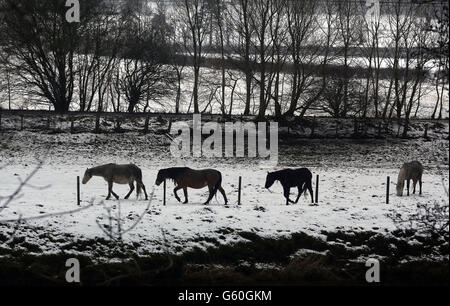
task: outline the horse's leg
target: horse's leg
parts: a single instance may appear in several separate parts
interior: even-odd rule
[[[298,191],[298,195],[295,201],[295,204],[297,204],[300,198],[303,191],[302,187],[300,184],[298,187],[297,185]]]
[[[422,178],[419,178],[419,185],[420,189],[419,194],[422,195]]]
[[[209,193],[208,200],[209,198],[210,198],[214,188],[214,185],[208,184]],[[207,200],[204,204],[205,205],[209,204],[209,201]]]
[[[111,194],[112,194],[118,201],[119,197],[116,193],[114,193],[112,189],[113,185],[113,182],[112,181],[108,182],[108,187],[109,191],[108,198],[107,198],[108,200]]]
[[[142,182],[142,180],[139,184],[141,185],[143,192],[144,190],[145,200],[148,200],[148,197],[145,186]]]
[[[284,191],[284,195],[286,199],[286,205],[289,205],[289,202],[293,202],[292,203],[294,202],[289,199],[290,193],[290,187],[283,187]]]
[[[225,201],[225,205],[227,205],[228,201],[224,190],[220,185],[219,190],[223,196]]]
[[[415,194],[416,190],[417,179],[413,179],[413,194]]]
[[[177,194],[177,191],[183,188],[179,186],[177,186],[174,188],[174,192],[173,190],[176,199],[177,199],[178,202],[181,202],[181,200]]]
[[[134,190],[135,189],[134,184],[134,182],[131,182],[129,183],[130,189],[129,193],[125,196],[125,199],[128,199],[131,194]]]
[[[106,200],[110,200],[111,195],[112,183],[109,183],[108,181],[108,194],[106,198]]]
[[[311,181],[308,181],[307,184],[307,189],[309,190],[311,198],[311,202],[314,203],[314,201],[313,190]]]
[[[187,187],[184,187],[183,189],[185,200],[183,203],[183,204],[187,204],[188,202],[188,196]]]
[[[410,183],[410,179],[408,179],[407,182],[407,196],[409,196]]]

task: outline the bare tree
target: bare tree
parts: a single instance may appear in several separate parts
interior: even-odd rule
[[[80,111],[89,111],[96,97],[97,97],[97,111],[103,111],[103,98],[109,87],[106,83],[111,80],[110,76],[111,70],[114,66],[118,50],[119,50],[121,37],[120,33],[121,29],[120,20],[115,19],[115,13],[118,9],[118,7],[101,2],[101,14],[96,15],[88,24],[84,26],[86,30],[82,34],[80,46],[76,55],[75,60],[77,69],[76,70],[77,88],[79,99],[79,107]]]
[[[128,112],[134,112],[139,103],[145,100],[147,103],[145,107],[146,108],[150,99],[156,101],[170,93],[173,89],[175,78],[174,72],[171,66],[165,64],[169,62],[167,58],[168,54],[168,43],[165,37],[160,36],[161,32],[154,27],[155,23],[152,23],[152,18],[149,14],[139,15],[142,11],[140,5],[136,8],[125,11],[125,26],[122,51],[121,54],[120,85],[120,89],[123,93],[128,103]]]
[[[12,110],[12,101],[14,98],[15,94],[15,90],[19,89],[20,88],[19,84],[13,77],[14,74],[12,73],[11,69],[12,68],[7,65],[2,65],[2,63],[0,60],[0,97],[5,100],[7,101],[8,109]],[[0,52],[2,52],[1,49]]]
[[[272,43],[269,60],[271,64],[269,67],[268,82],[267,92],[268,90],[269,101],[273,100],[274,104],[275,118],[282,118],[283,108],[283,90],[284,78],[282,78],[281,73],[287,59],[287,54],[285,50],[287,35],[287,25],[283,22],[285,19],[285,11],[284,9],[287,4],[287,1],[277,1],[273,4],[277,13],[276,13],[269,27],[270,39]]]
[[[292,60],[293,70],[290,83],[291,87],[289,108],[286,113],[287,116],[293,116],[295,112],[300,110],[300,116],[303,117],[312,104],[319,99],[325,86],[325,68],[328,61],[329,48],[333,41],[333,34],[332,29],[334,21],[332,2],[323,2],[323,5],[316,1],[308,0],[306,1],[288,1],[286,7],[288,32],[289,36],[288,43],[288,48]],[[317,64],[320,68],[321,77],[310,68]],[[319,12],[324,12],[322,21]]]
[[[337,1],[337,17],[338,39],[340,43],[341,50],[340,54],[342,57],[342,69],[343,73],[342,82],[343,89],[341,94],[343,95],[342,100],[343,106],[341,110],[341,116],[346,117],[351,107],[349,99],[349,83],[351,78],[352,78],[350,66],[352,62],[352,57],[350,52],[352,46],[358,43],[358,34],[360,33],[358,30],[362,24],[361,15],[358,14],[357,7],[353,1],[348,0]]]
[[[231,1],[230,15],[231,23],[235,32],[237,33],[238,43],[235,48],[235,52],[241,57],[242,64],[239,68],[245,73],[245,87],[246,91],[244,115],[249,115],[253,89],[252,85],[254,73],[254,57],[251,48],[254,29],[250,26],[250,15],[252,8],[252,1],[248,0]]]
[[[212,8],[214,13],[214,19],[217,26],[220,46],[221,62],[221,103],[220,101],[222,115],[226,113],[226,104],[225,106],[226,100],[225,96],[226,82],[225,57],[224,35],[224,31],[226,16],[225,17],[226,12],[224,0],[214,0],[212,4]]]
[[[322,102],[321,107],[323,111],[336,118],[344,118],[350,114],[355,114],[360,111],[359,104],[364,98],[364,94],[361,90],[361,84],[356,80],[351,79],[347,80],[339,77],[327,77],[327,85],[322,94],[321,98]],[[347,95],[344,94],[347,89]]]
[[[80,15],[83,20],[79,23],[68,23],[65,19],[65,1],[59,0],[54,1],[24,0],[15,1],[5,0],[0,5],[1,10],[7,12],[2,18],[4,33],[3,48],[8,57],[3,59],[11,69],[14,74],[18,76],[26,86],[29,94],[35,95],[43,98],[51,104],[57,112],[67,112],[73,99],[75,76],[74,58],[79,42],[79,33],[82,27],[96,12],[97,1],[85,0],[81,6],[83,10]]]
[[[170,64],[176,76],[176,92],[174,109],[176,114],[180,113],[181,102],[182,98],[182,82],[184,78],[184,72],[187,65],[187,56],[184,52],[185,48],[183,47],[187,44],[188,38],[188,34],[186,29],[177,17],[170,13],[173,9],[169,13],[169,8],[164,1],[157,1],[157,10],[156,14],[152,20],[152,28],[159,33],[158,36],[163,40],[167,41],[170,47],[167,50]]]
[[[382,53],[382,48],[380,48],[380,41],[382,34],[385,29],[382,22],[382,12],[384,3],[380,1],[379,6],[380,12],[371,16],[365,16],[363,24],[366,35],[365,36],[364,42],[361,47],[366,63],[367,69],[367,73],[365,82],[364,97],[362,108],[362,117],[365,118],[368,114],[370,107],[373,106],[374,115],[376,119],[379,117],[381,112],[380,107],[380,73],[384,57],[386,56],[386,52]],[[365,6],[362,10],[366,10]]]
[[[413,108],[416,104],[419,105],[421,97],[424,94],[422,88],[422,83],[427,80],[429,73],[429,69],[425,66],[431,59],[429,53],[428,54],[423,46],[428,45],[430,41],[428,33],[426,30],[425,21],[421,18],[414,18],[409,44],[413,46],[409,48],[405,48],[407,53],[406,60],[411,62],[411,64],[406,66],[411,66],[411,70],[410,85],[408,86],[409,98],[405,101],[404,110],[405,123],[404,124],[402,137],[406,137],[408,132],[410,119]],[[406,42],[404,46],[409,46]]]
[[[389,118],[395,110],[397,120],[401,119],[403,109],[407,99],[408,87],[410,79],[411,51],[414,46],[410,40],[413,23],[415,4],[406,3],[406,0],[397,0],[391,4],[389,8],[391,12],[389,16],[389,35],[394,51],[393,58],[389,60],[392,71],[392,77],[387,99],[388,105],[391,96],[394,95],[394,102],[390,107]]]
[[[279,12],[280,7],[275,0],[266,1],[264,0],[254,0],[252,4],[250,15],[250,26],[252,27],[255,38],[252,43],[256,56],[256,66],[258,67],[259,79],[254,77],[259,87],[259,103],[258,118],[264,118],[270,97],[270,93],[268,90],[268,72],[270,63],[269,60],[273,46],[272,38],[270,35],[270,27],[275,17]]]
[[[193,92],[193,97],[194,113],[199,113],[199,94],[200,74],[200,70],[203,58],[203,46],[205,38],[208,35],[211,15],[208,9],[208,1],[204,0],[185,0],[177,2],[177,11],[179,15],[180,23],[185,25],[187,27],[189,35],[185,45],[186,51],[189,53],[193,60],[194,79]]]
[[[428,12],[426,29],[429,36],[434,38],[427,41],[427,45],[422,46],[431,56],[433,58],[438,69],[434,76],[435,78],[435,89],[437,98],[431,118],[442,118],[442,114],[445,92],[446,90],[448,96],[449,53],[449,5],[445,2],[433,3]],[[429,3],[432,1],[426,0],[422,0],[423,3]]]

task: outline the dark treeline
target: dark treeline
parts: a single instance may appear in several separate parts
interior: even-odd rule
[[[187,111],[200,112],[216,110],[224,114],[240,113],[257,115],[260,119],[269,113],[278,117],[297,115],[304,116],[310,109],[319,110],[335,117],[349,116],[408,119],[419,114],[422,99],[433,90],[437,97],[432,117],[442,118],[444,98],[448,88],[448,6],[443,2],[397,0],[379,1],[380,15],[365,5],[365,1],[304,0],[300,1],[278,0],[207,0],[153,1],[141,0],[115,1],[80,0],[80,22],[69,23],[66,19],[68,8],[65,0],[0,0],[0,96],[13,109],[15,100],[26,99],[28,107],[37,108],[48,105],[57,112],[78,111],[108,111],[149,112],[153,105],[160,105],[177,113],[189,102]]]

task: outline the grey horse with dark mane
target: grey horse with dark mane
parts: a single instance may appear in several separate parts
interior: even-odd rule
[[[201,189],[208,186],[210,194],[207,200],[204,204],[208,204],[217,192],[220,191],[224,198],[226,206],[228,201],[225,193],[221,185],[222,183],[222,176],[221,172],[213,169],[195,170],[185,167],[174,168],[162,169],[158,172],[156,182],[158,186],[167,179],[171,179],[175,182],[176,186],[174,189],[174,195],[179,202],[182,202],[177,194],[177,190],[183,189],[185,198],[184,204],[188,203],[188,197],[187,188]]]
[[[415,195],[416,189],[416,185],[419,181],[419,189],[420,187],[419,193],[421,196],[422,192],[422,183],[423,167],[421,163],[417,161],[413,161],[408,163],[404,163],[399,172],[396,189],[398,197],[403,195],[404,185],[405,179],[407,182],[407,194],[409,197],[410,191],[410,180],[413,180],[413,192]]]
[[[141,194],[141,190],[143,190],[145,195],[145,199],[148,200],[148,197],[146,191],[145,186],[142,181],[142,172],[140,168],[133,164],[120,165],[111,163],[92,168],[88,168],[85,172],[82,183],[85,184],[94,176],[98,176],[103,177],[108,184],[108,195],[106,200],[110,200],[111,194],[117,199],[120,197],[112,191],[113,183],[122,184],[129,184],[130,188],[129,193],[125,197],[127,200],[135,188],[134,185],[134,181],[136,181],[137,187],[137,198]]]

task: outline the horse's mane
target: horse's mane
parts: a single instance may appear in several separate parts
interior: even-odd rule
[[[170,179],[173,181],[174,181],[187,170],[190,168],[184,167],[174,167],[172,168],[168,168],[163,170],[166,178]]]
[[[292,170],[290,169],[282,169],[284,170],[273,171],[275,172],[270,172],[270,173],[275,180],[279,180],[282,176],[282,174],[285,174],[286,170]]]
[[[115,165],[114,163],[108,163],[110,164],[106,164],[98,166],[97,166],[90,168],[87,169],[88,173],[94,174],[92,173],[98,173],[99,171],[103,171],[104,169]]]

